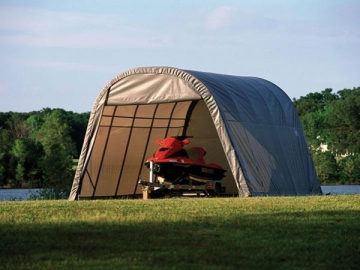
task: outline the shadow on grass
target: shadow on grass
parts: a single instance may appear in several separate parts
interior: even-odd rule
[[[25,223],[11,226],[0,224],[0,259],[3,269],[68,269],[72,266],[81,269],[241,269],[360,269],[360,250],[359,211],[320,211],[309,214],[293,213],[289,214],[255,215],[244,215],[227,219],[199,217],[192,217],[190,221],[135,222],[107,221],[48,224]]]

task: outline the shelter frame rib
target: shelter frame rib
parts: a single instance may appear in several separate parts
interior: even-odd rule
[[[90,183],[94,190],[95,186],[91,177],[87,169],[85,171],[86,174],[89,178]],[[79,194],[81,193],[82,185],[79,187],[79,189],[77,193],[77,197],[78,199],[78,194]]]
[[[95,185],[90,174],[88,170],[86,168],[86,173],[89,178],[89,180],[93,188],[95,188]]]
[[[183,134],[181,135],[185,136],[187,132],[187,130],[190,120],[192,114],[194,109],[198,103],[198,100],[194,100],[196,101],[192,101],[188,109],[186,116],[183,130]]]
[[[157,103],[153,114],[152,119],[150,126],[150,130],[149,131],[147,140],[143,155],[141,164],[144,164],[144,162],[146,154],[150,139],[153,128],[153,126],[155,118],[156,113],[159,107],[159,103],[158,105]],[[136,191],[138,187],[138,181],[137,181],[135,186],[133,194],[133,197],[134,199],[136,195]],[[138,173],[139,177],[140,175],[142,168],[143,167],[140,167]]]
[[[116,107],[113,112],[112,119],[111,117],[110,125],[108,130],[105,144],[100,163],[100,166],[97,175],[95,183],[95,185],[92,196],[93,197],[95,196],[97,185],[99,181],[99,176],[100,178],[101,171],[103,167],[104,158],[107,148],[112,125],[114,118],[115,113],[116,111]],[[105,109],[105,106],[104,107]]]
[[[120,168],[119,174],[115,191],[114,197],[117,197],[118,191],[120,185],[121,177],[123,173],[124,166],[126,157],[128,152],[129,147],[129,143],[133,130],[134,123],[136,118],[137,110],[138,112],[139,105],[136,105],[136,110],[135,108],[134,113],[130,130],[127,141],[128,142],[125,149],[123,161]],[[114,112],[116,111],[117,107],[116,108]]]
[[[165,139],[168,135],[169,130],[170,128],[172,118],[173,119],[172,117],[174,113],[176,107],[178,103],[179,102],[175,102],[170,114],[168,124],[164,138],[165,136]]]

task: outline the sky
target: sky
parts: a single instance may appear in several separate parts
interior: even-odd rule
[[[332,88],[334,93],[345,88],[360,87],[360,0],[190,0],[43,0],[0,0],[0,112],[25,112],[36,111],[46,108],[59,108],[80,113],[90,111],[97,96],[102,89],[113,77],[132,68],[154,66],[169,66],[177,68],[232,75],[260,77],[278,85],[291,99]]]

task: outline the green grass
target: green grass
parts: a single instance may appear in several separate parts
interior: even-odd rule
[[[338,196],[233,198],[143,200],[69,201],[42,201],[0,202],[0,264],[2,269],[193,269],[360,269],[360,196],[356,195]]]

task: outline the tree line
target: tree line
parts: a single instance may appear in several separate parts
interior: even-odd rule
[[[301,122],[315,165],[318,177],[322,184],[334,183],[341,184],[360,184],[360,87],[350,89],[344,89],[334,93],[332,89],[328,88],[321,92],[311,93],[294,100],[293,101],[299,115]]]
[[[61,198],[68,196],[74,174],[74,169],[73,160],[78,158],[80,153],[90,113],[76,113],[59,109],[54,109],[46,108],[39,111],[35,111],[27,113],[8,112],[0,113],[0,187],[25,188],[43,188],[43,192],[42,197]]]

